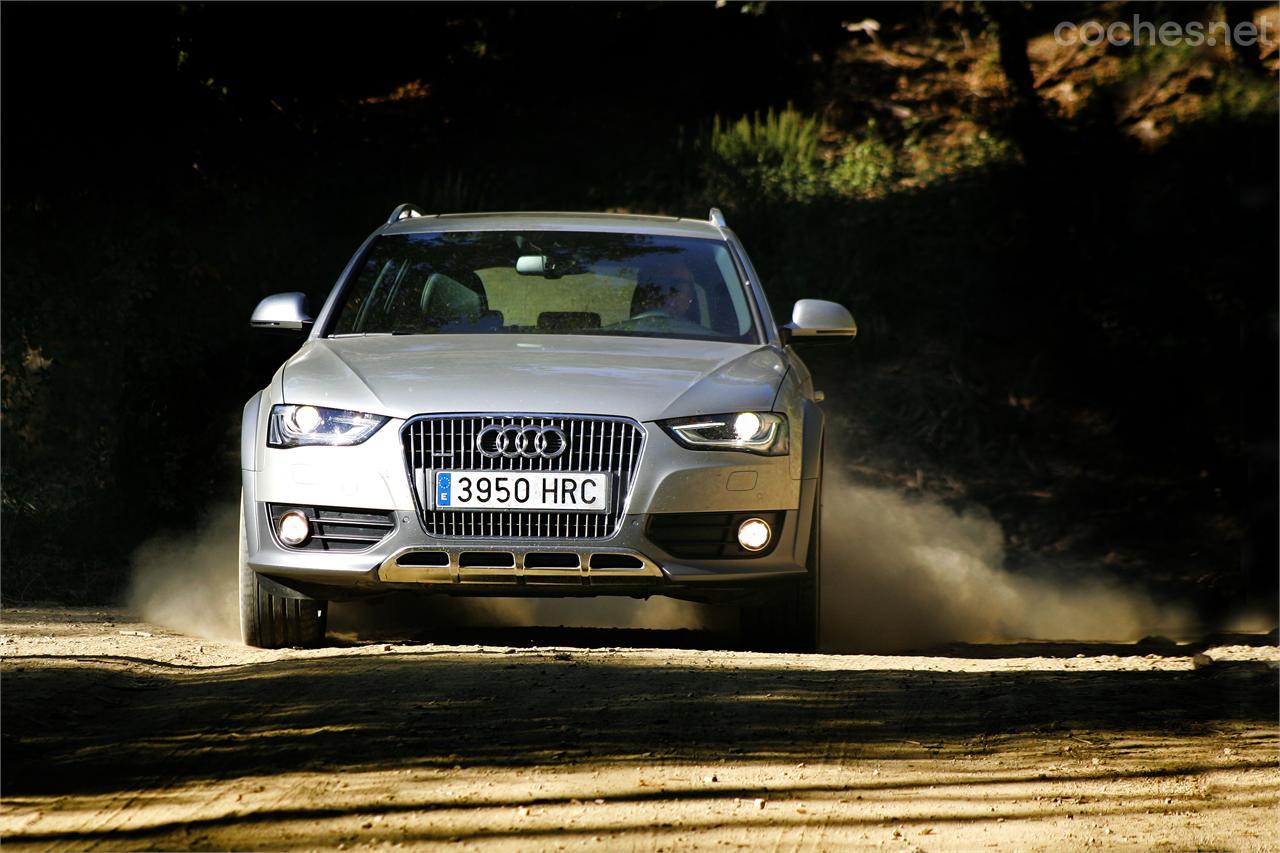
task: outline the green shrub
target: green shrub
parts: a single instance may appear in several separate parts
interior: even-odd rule
[[[911,164],[907,170],[917,183],[925,184],[996,166],[1016,163],[1019,159],[1018,149],[1010,140],[981,129],[974,129],[970,134],[958,133],[941,143],[913,134],[903,143],[903,157]]]
[[[891,145],[880,136],[873,120],[863,138],[852,141],[838,157],[833,160],[827,171],[827,183],[832,192],[841,196],[879,196],[890,190],[901,175],[897,154]]]
[[[824,151],[819,121],[789,108],[777,113],[756,114],[730,123],[716,117],[705,147],[705,174],[708,197],[735,209],[840,199],[880,198],[894,191],[954,176],[960,173],[1016,160],[1016,149],[1007,141],[980,129],[938,142],[914,133],[895,143],[871,120],[865,130]]]
[[[707,188],[710,196],[730,205],[741,206],[757,202],[803,202],[817,197],[823,190],[817,121],[789,108],[780,112],[768,111],[762,119],[758,113],[729,124],[716,117],[712,126],[706,168]]]

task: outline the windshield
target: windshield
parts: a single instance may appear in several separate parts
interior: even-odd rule
[[[329,335],[514,333],[610,335],[707,339],[744,342],[757,340],[746,294],[726,244],[716,240],[613,233],[483,231],[380,236],[368,251],[354,280],[344,293]]]

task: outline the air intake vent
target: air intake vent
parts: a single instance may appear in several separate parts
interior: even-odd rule
[[[577,554],[569,553],[541,552],[530,552],[525,555],[524,566],[528,569],[580,569],[580,559]]]
[[[641,560],[634,556],[626,554],[602,553],[592,554],[590,561],[590,569],[635,570],[644,570],[644,564]]]
[[[396,563],[401,566],[418,567],[448,567],[450,563],[450,558],[448,553],[440,551],[416,551],[401,555],[396,559]]]
[[[277,530],[280,519],[288,511],[299,511],[306,515],[311,525],[312,535],[299,546],[283,546],[296,550],[331,551],[361,551],[380,543],[395,527],[391,512],[360,509],[300,506],[287,504],[266,504],[273,534]]]
[[[482,551],[478,552],[462,552],[459,556],[459,568],[514,568],[515,564],[514,554],[507,552],[491,552]]]

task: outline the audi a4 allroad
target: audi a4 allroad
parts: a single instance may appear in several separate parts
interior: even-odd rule
[[[799,300],[785,325],[776,325],[751,260],[717,209],[706,220],[609,214],[535,213],[428,215],[403,204],[359,248],[314,319],[301,292],[264,298],[252,314],[252,326],[305,333],[305,341],[243,409],[239,567],[240,615],[244,642],[261,647],[306,646],[323,642],[329,601],[402,590],[462,596],[665,596],[738,606],[747,642],[763,648],[811,648],[817,635],[824,419],[810,375],[793,345],[855,335],[854,320],[842,306],[819,300]]]

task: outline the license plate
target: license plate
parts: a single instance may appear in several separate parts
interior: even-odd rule
[[[436,471],[435,476],[434,503],[437,510],[489,509],[606,512],[609,505],[609,475],[599,473]]]

